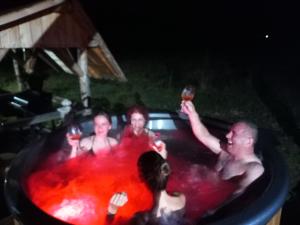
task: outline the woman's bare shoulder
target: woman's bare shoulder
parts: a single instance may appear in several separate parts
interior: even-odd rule
[[[93,141],[94,135],[89,136],[85,137],[80,140],[81,143],[89,143]]]
[[[148,136],[153,138],[154,136],[155,138],[155,133],[149,129],[147,128],[145,128],[145,132]]]
[[[109,141],[112,146],[114,146],[118,144],[118,140],[112,137],[108,137]]]

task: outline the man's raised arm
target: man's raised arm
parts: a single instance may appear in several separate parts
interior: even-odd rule
[[[194,134],[197,138],[199,140],[207,147],[212,151],[217,154],[218,154],[222,151],[219,139],[209,133],[209,132],[202,122],[198,114],[195,109],[194,104],[190,101],[182,101],[181,106],[181,110],[188,115],[192,128]]]

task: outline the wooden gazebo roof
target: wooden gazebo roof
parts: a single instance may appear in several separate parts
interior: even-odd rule
[[[83,49],[87,49],[88,67],[88,75],[94,78],[107,78],[116,79],[122,81],[126,81],[126,77],[120,68],[100,35],[97,31],[77,0],[12,0],[6,4],[6,8],[0,10],[0,61],[9,49],[24,48],[32,48],[47,52],[48,57],[52,58],[49,53],[50,51],[55,57],[51,59],[55,62],[54,58],[61,60],[73,73],[80,75],[82,72],[77,63],[76,56],[70,54],[72,48]]]

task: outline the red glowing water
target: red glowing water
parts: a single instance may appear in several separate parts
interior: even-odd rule
[[[115,224],[127,224],[130,219],[136,212],[150,209],[152,205],[152,194],[140,180],[137,169],[137,160],[141,153],[149,149],[147,137],[136,137],[124,138],[122,142],[117,148],[110,152],[103,152],[95,156],[87,154],[59,164],[45,167],[32,173],[27,180],[27,192],[31,200],[40,208],[49,214],[69,223],[81,225],[98,225],[105,224],[108,204],[109,200],[113,193],[125,191],[128,196],[128,200],[127,204],[119,209],[112,223]],[[219,180],[216,174],[205,167],[197,164],[193,165],[179,158],[169,156],[168,160],[170,163],[172,171],[168,185],[168,191],[183,192],[187,198],[186,213],[189,218],[195,218],[200,216],[207,210],[215,207],[228,198],[235,188],[234,184]]]

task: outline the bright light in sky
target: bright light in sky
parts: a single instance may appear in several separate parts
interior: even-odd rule
[[[269,34],[266,34],[265,37],[267,40],[269,38]]]

